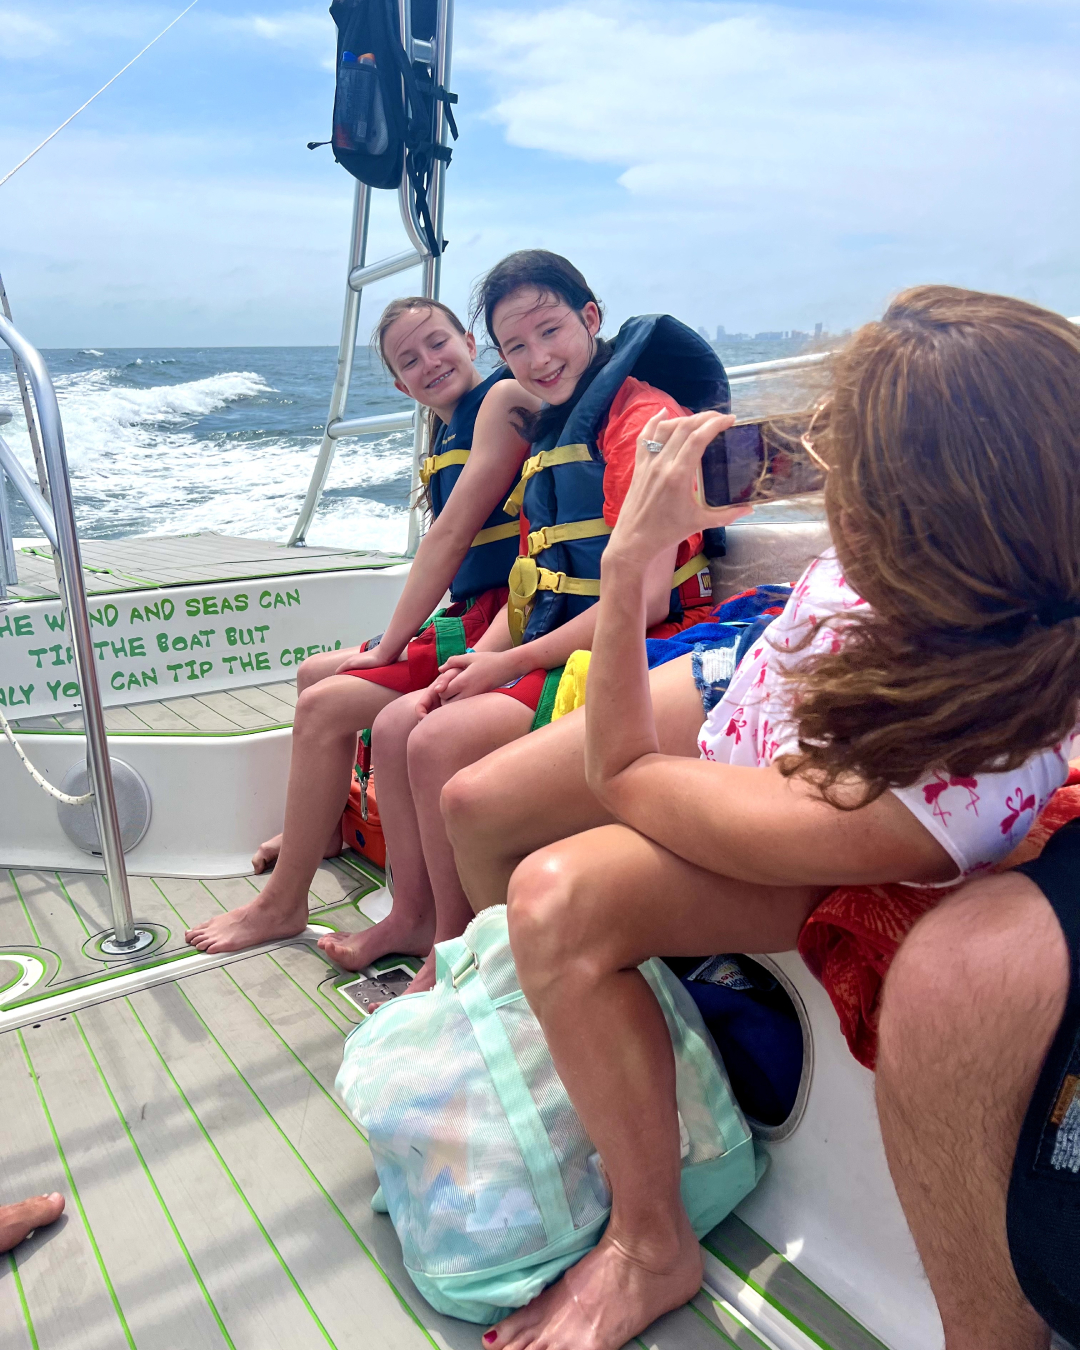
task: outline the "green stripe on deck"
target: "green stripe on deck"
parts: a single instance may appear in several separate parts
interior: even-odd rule
[[[701,1245],[823,1350],[889,1350],[886,1346],[801,1272],[797,1267],[736,1216],[732,1214],[704,1238]]]

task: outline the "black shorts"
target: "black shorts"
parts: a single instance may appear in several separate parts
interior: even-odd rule
[[[1043,1067],[1021,1131],[1008,1194],[1007,1225],[1010,1252],[1019,1283],[1030,1302],[1056,1333],[1080,1347],[1080,818],[1053,834],[1039,858],[1018,868],[1042,889],[1061,925],[1070,952],[1070,988],[1064,1015]]]

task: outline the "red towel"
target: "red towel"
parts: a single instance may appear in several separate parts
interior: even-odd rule
[[[883,979],[899,946],[919,918],[964,883],[946,887],[931,887],[895,884],[839,887],[830,893],[805,922],[797,947],[810,970],[823,984],[839,1016],[842,1030],[854,1058],[868,1068],[875,1068],[877,1048],[877,1020]],[[1080,766],[1073,766],[1065,785],[1055,793],[1021,844],[992,871],[1001,872],[1037,857],[1053,832],[1080,815]]]

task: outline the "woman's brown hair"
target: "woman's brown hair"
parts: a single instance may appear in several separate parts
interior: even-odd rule
[[[807,775],[839,806],[837,786],[857,779],[866,786],[857,806],[893,787],[910,786],[935,769],[958,778],[1016,768],[1034,753],[1066,739],[1076,721],[1080,682],[1080,330],[1060,316],[1020,300],[941,286],[922,286],[898,295],[880,322],[863,327],[835,359],[830,392],[811,434],[814,452],[830,466],[824,497],[834,540],[849,583],[872,609],[847,613],[842,646],[793,670],[801,755],[789,758],[782,771]]]

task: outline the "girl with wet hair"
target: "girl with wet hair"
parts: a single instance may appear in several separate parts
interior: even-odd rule
[[[641,636],[648,570],[658,548],[732,514],[696,506],[691,487],[705,446],[729,418],[654,419],[644,430],[636,474],[603,560],[603,579],[585,708],[456,776],[442,801],[466,890],[475,908],[507,901],[510,936],[523,991],[541,1024],[558,1071],[602,1160],[614,1193],[611,1221],[599,1246],[543,1294],[483,1337],[490,1350],[615,1350],[700,1288],[701,1254],[679,1198],[680,1139],[670,1038],[659,1006],[636,967],[647,958],[793,950],[806,917],[835,887],[915,883],[961,889],[1010,854],[1067,776],[1070,747],[1080,728],[1080,330],[1066,319],[1018,300],[933,285],[906,291],[836,357],[831,387],[804,443],[826,472],[825,500],[834,546],[806,570],[782,613],[743,657],[723,696],[706,716],[685,657],[649,675]],[[961,1297],[959,1266],[920,1242],[951,1344],[990,1344],[969,1330],[981,1293]],[[1004,1309],[1025,1307],[1004,1251],[1004,1194],[983,1235]],[[994,1346],[1046,1345],[1047,1334],[1030,1309],[992,1339]],[[886,1141],[894,1174],[914,1165],[891,1134]],[[958,1201],[966,1249],[971,1241],[967,1212]]]
[[[517,553],[519,524],[502,506],[517,481],[528,446],[515,424],[537,410],[541,400],[518,386],[504,365],[486,378],[477,370],[475,340],[449,307],[421,296],[394,300],[383,313],[373,337],[397,389],[428,409],[432,422],[431,452],[421,474],[433,518],[384,634],[359,646],[311,656],[300,666],[284,831],[258,848],[252,863],[257,874],[276,863],[273,874],[255,902],[201,924],[186,935],[193,945],[210,952],[233,950],[302,931],[308,920],[308,887],[322,857],[342,851],[341,818],[348,797],[359,732],[370,728],[379,712],[395,699],[428,686],[438,675],[436,632],[445,649],[488,651],[510,643],[506,625],[507,577]],[[440,613],[439,627],[420,632],[448,589],[453,603]]]

